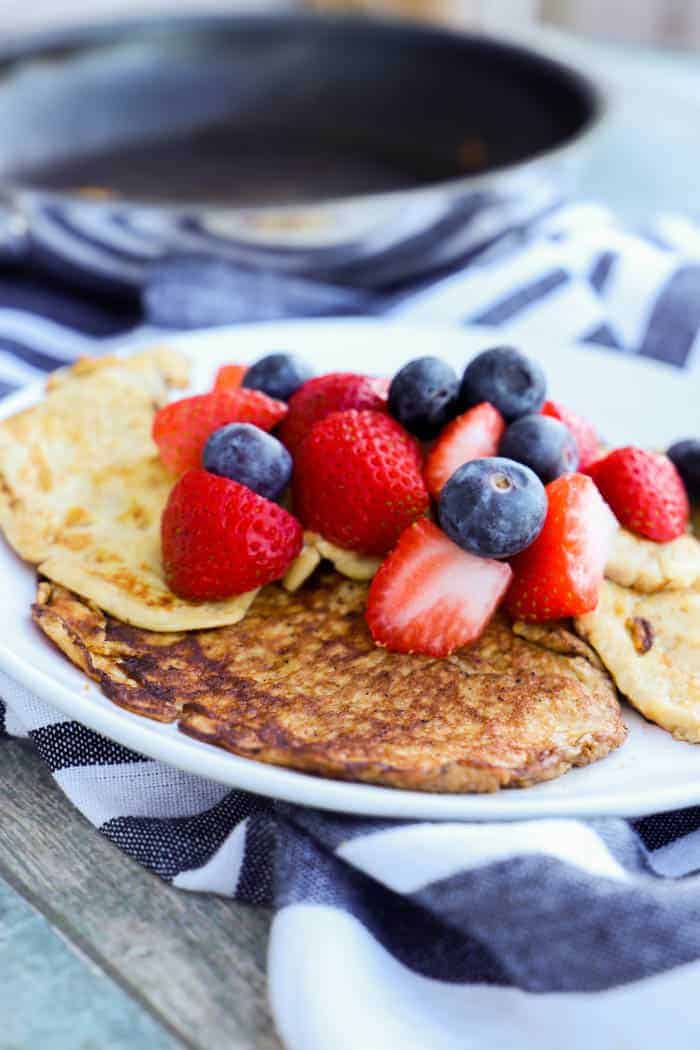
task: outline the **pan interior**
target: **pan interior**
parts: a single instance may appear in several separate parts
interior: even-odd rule
[[[517,163],[570,140],[590,122],[596,106],[584,83],[565,69],[529,53],[483,39],[370,21],[283,16],[163,23],[117,28],[0,61],[0,126],[4,127],[0,178],[47,189],[105,191],[144,201],[201,201],[231,205],[281,204],[424,185]]]

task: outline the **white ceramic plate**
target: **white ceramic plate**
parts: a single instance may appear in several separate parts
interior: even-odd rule
[[[135,750],[213,780],[269,796],[314,806],[361,814],[410,818],[483,820],[603,814],[632,815],[700,803],[700,746],[681,743],[645,721],[625,705],[624,715],[631,732],[627,743],[610,757],[551,782],[525,790],[502,791],[494,795],[433,795],[322,779],[234,756],[181,734],[175,727],[152,722],[115,707],[47,641],[30,620],[29,609],[35,593],[35,574],[0,539],[0,669],[70,717]],[[221,362],[250,362],[270,350],[283,349],[302,353],[320,371],[347,369],[390,375],[403,361],[425,354],[437,354],[461,368],[472,354],[498,341],[498,335],[487,329],[445,329],[402,326],[370,321],[342,320],[317,322],[288,322],[193,333],[167,340],[192,358],[195,389],[205,389]],[[664,447],[675,438],[696,433],[699,385],[668,368],[595,349],[533,345],[522,348],[542,362],[548,376],[551,393],[595,422],[606,441]],[[37,385],[0,402],[0,418],[35,402],[43,391]]]

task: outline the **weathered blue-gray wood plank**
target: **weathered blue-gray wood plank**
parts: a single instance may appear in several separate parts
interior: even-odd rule
[[[218,897],[177,891],[140,867],[99,835],[67,800],[28,745],[14,741],[0,743],[0,877],[46,917],[52,926],[174,1038],[173,1044],[204,1050],[279,1050],[266,999],[265,957],[269,916],[264,910],[243,907]],[[38,966],[34,1024],[16,1050],[47,1050],[40,1033],[51,1030],[53,993],[45,985],[52,968],[34,956],[39,945],[28,925],[23,941],[15,928],[14,952],[8,945],[0,976],[0,994],[5,994],[5,970],[9,965],[17,975]],[[88,1003],[97,978],[89,967],[77,968],[74,955],[56,955],[55,996],[72,984],[75,1007]],[[106,1050],[116,1044],[104,1038],[97,1000],[92,1018],[94,1047]],[[0,1007],[0,1050],[15,1050],[15,1045],[3,1043],[5,1010]],[[36,926],[38,940],[47,935],[44,927]],[[67,1042],[64,1050],[78,1050],[79,1044]],[[64,981],[60,968],[70,971]]]
[[[112,1050],[174,1050],[184,1045],[169,1034],[138,1004],[107,976],[54,931],[46,919],[0,879],[0,1049],[5,1050],[96,1050],[107,1046]]]

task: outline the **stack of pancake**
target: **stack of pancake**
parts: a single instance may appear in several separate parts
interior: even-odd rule
[[[33,616],[40,629],[116,703],[140,715],[177,723],[182,731],[247,757],[333,777],[432,791],[488,791],[507,786],[527,786],[603,757],[626,739],[614,681],[642,712],[684,739],[700,740],[700,702],[697,667],[700,644],[700,543],[690,535],[667,545],[651,544],[621,532],[597,611],[572,624],[514,625],[499,613],[479,641],[443,660],[391,653],[374,645],[363,618],[368,579],[377,564],[332,547],[313,535],[284,582],[226,601],[200,604],[181,601],[166,588],[159,560],[159,519],[173,480],[160,462],[150,436],[151,418],[173,387],[187,384],[187,362],[172,351],[154,350],[127,358],[85,362],[53,378],[42,403],[0,423],[0,526],[17,553],[37,566],[39,581]]]

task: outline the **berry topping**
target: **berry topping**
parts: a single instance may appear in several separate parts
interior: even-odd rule
[[[202,457],[204,469],[214,474],[226,477],[250,488],[267,499],[274,500],[278,498],[290,482],[292,470],[292,459],[285,447],[272,435],[249,423],[232,423],[216,430],[207,440]]]
[[[369,589],[366,617],[372,636],[377,643],[393,651],[420,653],[435,657],[442,657],[478,638],[493,615],[512,578],[512,572],[507,563],[477,557],[460,549],[433,523],[424,518],[403,531],[395,548],[380,567]]]
[[[668,457],[674,464],[684,483],[689,499],[694,500],[700,500],[700,439],[687,439],[675,443],[669,448],[667,453]]]
[[[308,529],[321,533],[325,539],[343,548],[373,555],[384,555],[394,544],[405,527],[426,512],[430,500],[421,476],[420,448],[417,443],[399,424],[384,413],[351,410],[333,413],[316,423],[298,450],[295,461],[293,487],[295,511]]]
[[[546,484],[563,474],[575,472],[578,466],[578,449],[573,434],[564,424],[548,416],[537,414],[530,414],[515,421],[507,429],[499,445],[499,454],[528,466]]]
[[[234,390],[240,388],[247,370],[247,366],[239,364],[229,364],[220,367],[217,372],[214,384],[214,389],[218,391],[223,390]]]
[[[636,534],[658,542],[670,541],[685,533],[689,520],[689,503],[681,476],[671,460],[667,456],[630,446],[613,451],[592,465],[588,472],[622,525]]]
[[[592,424],[582,417],[571,411],[559,402],[549,400],[544,403],[541,411],[543,415],[557,419],[567,427],[573,435],[578,449],[579,464],[578,469],[583,471],[598,458],[600,446],[596,431]]]
[[[460,404],[464,410],[484,401],[488,401],[495,406],[508,423],[526,414],[539,412],[545,399],[546,383],[544,372],[538,363],[511,347],[498,347],[480,353],[469,364],[465,370],[460,390]]]
[[[255,362],[248,370],[243,381],[243,387],[261,390],[269,396],[276,399],[286,401],[313,375],[312,370],[304,361],[292,354],[279,352],[267,355]]]
[[[472,460],[458,468],[445,485],[440,496],[438,511],[440,525],[446,534],[461,548],[481,557],[494,558],[510,557],[528,547],[536,538],[542,529],[547,511],[547,498],[541,481],[528,467],[504,458],[493,457]]]
[[[443,487],[458,467],[472,459],[495,456],[500,439],[505,429],[505,423],[496,409],[488,403],[482,403],[459,416],[445,427],[427,457],[424,472],[424,477],[430,494],[437,500]]]
[[[236,389],[229,391],[218,391],[186,398],[167,404],[155,414],[152,430],[152,437],[157,446],[164,464],[175,473],[181,473],[188,469],[200,467],[202,452],[206,441],[213,431],[231,422],[250,422],[264,430],[271,430],[286,414],[286,406],[258,391]]]
[[[617,526],[612,514],[589,478],[580,474],[569,474],[555,480],[546,487],[548,510],[542,531],[532,545],[515,557],[512,563],[514,579],[506,599],[506,605],[512,617],[537,622],[584,614],[596,607],[611,542]]]
[[[389,411],[408,431],[424,441],[436,436],[445,424],[456,414],[459,383],[456,373],[448,364],[435,357],[426,356],[412,361],[400,369],[391,382],[389,393]]]
[[[385,411],[387,402],[386,381],[352,373],[330,373],[309,380],[290,398],[289,411],[279,432],[280,438],[293,455],[314,424],[332,412],[353,409],[362,410]]]
[[[192,601],[217,600],[246,592],[281,578],[302,547],[302,530],[298,521],[284,509],[234,481],[199,470],[191,470],[184,474],[174,486],[162,516],[161,529],[163,563],[166,581],[175,594]]]

